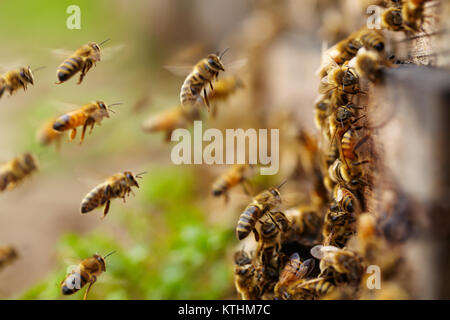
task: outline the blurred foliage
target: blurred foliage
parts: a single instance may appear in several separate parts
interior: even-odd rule
[[[229,267],[230,262],[226,260],[226,249],[233,237],[233,231],[220,226],[206,224],[203,213],[193,204],[194,196],[191,186],[195,179],[188,171],[181,168],[152,168],[152,178],[143,180],[137,197],[142,206],[136,209],[126,211],[115,208],[114,216],[123,228],[123,241],[110,234],[96,230],[86,235],[70,233],[63,236],[57,247],[58,268],[42,282],[38,284],[22,295],[22,299],[56,299],[61,298],[59,283],[65,278],[67,268],[96,253],[104,255],[117,249],[117,252],[107,258],[107,272],[100,276],[90,293],[89,299],[219,299],[231,291],[232,271]],[[83,289],[67,299],[82,299],[85,288]]]

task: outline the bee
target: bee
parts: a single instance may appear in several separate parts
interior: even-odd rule
[[[137,174],[135,177],[130,171],[125,171],[125,172],[116,174],[110,177],[104,182],[93,189],[85,196],[81,203],[81,213],[84,214],[104,205],[105,205],[103,213],[102,219],[106,216],[109,210],[111,199],[118,198],[122,198],[124,203],[127,195],[128,197],[130,193],[134,194],[131,187],[135,187],[139,188],[139,184],[137,183],[136,178],[140,178],[143,173]]]
[[[200,113],[199,109],[195,106],[188,106],[184,107],[180,106],[175,106],[175,107],[165,110],[157,114],[152,116],[146,120],[142,124],[142,129],[147,132],[151,132],[166,131],[165,139],[167,142],[171,140],[171,136],[173,131],[178,128],[185,128],[191,123],[195,120],[200,119]]]
[[[273,222],[271,219],[261,222],[260,233],[260,238],[258,243],[258,247],[256,253],[256,257],[260,257],[263,264],[270,264],[273,256],[276,256],[281,248],[281,238],[283,233],[287,231],[290,223],[287,217],[281,212],[272,212]]]
[[[109,118],[109,112],[113,110],[110,109],[111,106],[122,104],[120,103],[112,104],[108,106],[102,101],[96,101],[87,104],[78,109],[65,114],[59,117],[54,121],[53,125],[53,129],[59,132],[71,130],[69,137],[71,142],[76,136],[77,132],[77,126],[83,126],[80,141],[80,145],[83,142],[85,135],[86,130],[89,125],[90,129],[89,135],[93,129],[95,124],[100,125],[103,118]]]
[[[359,202],[355,195],[348,189],[341,184],[337,184],[334,189],[334,202],[331,209],[333,211],[337,211],[339,207],[339,209],[347,212],[359,214],[360,210]]]
[[[321,79],[319,87],[319,93],[323,94],[332,93],[337,91],[341,93],[348,94],[357,94],[361,92],[359,84],[359,78],[354,69],[344,65],[342,66],[336,66],[330,69],[327,75]]]
[[[362,180],[363,175],[363,171],[361,168],[362,165],[371,161],[367,160],[354,162],[350,162],[347,167],[340,159],[336,159],[332,166],[329,167],[329,176],[332,181],[336,183],[340,183],[344,184],[353,191],[364,186],[366,181]]]
[[[270,188],[266,190],[255,196],[251,204],[248,205],[240,216],[237,226],[236,231],[237,237],[239,241],[247,237],[252,230],[254,232],[256,240],[259,241],[259,235],[255,228],[257,221],[263,217],[267,213],[269,213],[269,217],[273,218],[270,214],[270,210],[280,205],[281,203],[281,197],[279,189],[284,185],[286,181],[276,188]]]
[[[292,222],[291,225],[291,229],[295,235],[295,237],[300,237],[300,243],[309,245],[307,244],[315,243],[320,232],[321,227],[322,223],[322,218],[318,210],[311,206],[301,206],[289,210],[285,212],[289,218]]]
[[[41,127],[37,133],[37,139],[41,145],[47,146],[48,145],[54,142],[56,144],[57,148],[58,149],[59,149],[60,143],[62,136],[61,132],[57,131],[53,129],[53,125],[56,119],[57,118],[53,118],[48,121]]]
[[[11,263],[18,258],[18,254],[15,248],[11,246],[7,245],[9,246],[1,246],[0,249],[0,270]]]
[[[58,67],[57,72],[57,77],[59,81],[55,84],[60,84],[67,81],[77,73],[81,72],[79,79],[77,84],[81,84],[85,76],[92,66],[101,60],[101,56],[100,47],[111,39],[107,39],[99,44],[92,42],[82,46],[78,49]]]
[[[296,283],[300,280],[305,278],[313,271],[315,264],[315,259],[309,259],[303,262],[302,262],[298,253],[293,253],[290,257],[288,261],[282,270],[278,281],[274,288],[275,297],[279,299],[288,300],[292,299],[292,295],[290,291],[291,286]]]
[[[385,40],[383,35],[379,30],[373,29],[364,28],[359,32],[359,37],[361,42],[365,48],[370,50],[372,49],[376,51],[381,52],[384,50],[385,46]]]
[[[302,279],[295,284],[290,290],[291,294],[295,299],[308,300],[312,300],[317,299],[326,295],[333,291],[335,287],[329,280],[328,278],[320,277],[310,280],[306,279]]]
[[[371,50],[367,50],[363,47],[358,53],[354,60],[350,61],[349,65],[353,67],[360,78],[366,78],[374,82],[377,78],[378,80],[381,67],[381,60],[379,55],[377,51]]]
[[[337,248],[337,250],[322,250],[323,254],[320,263],[320,268],[321,272],[319,277],[323,277],[332,276],[336,284],[339,284],[344,281],[351,284],[359,284],[360,281],[363,275],[364,270],[363,266],[362,259],[357,253],[344,249]]]
[[[242,184],[245,192],[249,195],[248,187],[246,186],[246,182],[249,178],[252,170],[251,166],[244,164],[235,164],[227,171],[215,180],[212,186],[212,194],[216,197],[224,195],[226,202],[228,202],[228,193],[230,189],[239,184]]]
[[[33,154],[29,153],[24,154],[20,155],[5,163],[0,167],[0,192],[5,190],[9,191],[13,189],[22,181],[27,177],[38,170],[38,163],[37,159]]]
[[[236,289],[242,300],[252,300],[259,299],[260,295],[260,291],[259,287],[256,282],[256,269],[253,265],[251,259],[245,251],[242,250],[235,253],[234,259],[235,263],[235,285]]]
[[[409,31],[414,32],[418,32],[422,30],[422,25],[425,19],[424,12],[424,5],[427,0],[405,0],[402,5],[402,11],[401,9],[402,14],[403,24],[405,28]]]
[[[355,223],[356,219],[354,213],[337,209],[337,211],[332,203],[326,213],[323,225],[322,233],[325,245],[336,245],[340,247],[344,247],[349,239],[355,232]]]
[[[328,117],[330,114],[332,109],[332,105],[330,99],[323,96],[322,95],[316,102],[314,106],[315,115],[314,116],[314,121],[317,129],[320,130],[325,127],[327,126],[327,121]]]
[[[212,80],[217,78],[220,71],[226,71],[221,60],[227,49],[220,54],[210,54],[195,65],[191,73],[186,78],[181,88],[180,99],[182,105],[196,105],[200,99],[206,104],[209,111],[209,103],[208,96],[206,92],[206,85],[209,83],[211,90],[214,90],[212,84]],[[203,98],[201,97],[202,89],[204,94]]]
[[[390,7],[382,13],[381,20],[381,24],[382,28],[393,31],[401,31],[404,29],[403,26],[402,10],[396,7]]]
[[[235,75],[231,75],[216,81],[214,84],[214,89],[208,93],[208,101],[215,102],[223,101],[227,99],[239,89],[244,87],[242,80]],[[213,116],[215,116],[218,108],[213,108]]]
[[[6,74],[0,77],[0,98],[2,97],[5,91],[9,91],[8,92],[11,97],[14,93],[21,88],[26,92],[28,84],[34,85],[34,80],[33,73],[29,65],[28,67],[22,67],[18,69],[7,72]]]
[[[341,65],[345,62],[348,61],[354,57],[358,51],[362,46],[359,36],[358,32],[351,33],[351,35],[337,43],[336,46],[337,55],[333,57],[335,62]]]
[[[102,257],[101,255],[95,254],[91,257],[82,260],[80,264],[69,273],[66,277],[61,283],[61,291],[63,295],[69,295],[73,294],[77,292],[81,289],[88,283],[90,283],[84,295],[83,300],[86,300],[89,292],[92,286],[97,280],[98,277],[104,272],[106,272],[106,264],[105,259],[116,251],[114,251]]]

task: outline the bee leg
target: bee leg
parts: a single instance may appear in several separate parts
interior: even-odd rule
[[[227,192],[226,192],[222,195],[224,195],[225,204],[228,204],[229,200],[229,196]]]
[[[77,130],[76,128],[73,128],[70,133],[69,141],[73,141],[76,136]]]
[[[247,195],[252,196],[253,193],[252,190],[250,183],[248,181],[244,180],[242,184],[243,189],[244,191]]]
[[[257,230],[255,229],[257,228],[253,228],[252,231],[254,233],[255,241],[257,241],[258,243],[260,236],[259,238],[259,234]]]
[[[81,145],[84,139],[87,126],[89,125],[90,119],[91,118],[87,118],[83,126],[83,127],[80,139],[80,145]]]
[[[212,82],[210,80],[209,83],[211,90],[215,90],[213,88]]]
[[[279,229],[281,232],[281,229],[279,225],[273,217],[271,212],[269,212],[267,213],[272,222],[274,223],[278,230]]]
[[[209,101],[207,95],[206,88],[203,89],[204,93],[204,99],[206,104],[208,108],[208,113],[210,110],[210,106]]]
[[[165,138],[165,142],[170,142],[171,140],[172,132],[173,132],[172,130],[168,130],[166,133]]]
[[[96,276],[92,276],[92,280],[91,280],[87,289],[83,298],[83,300],[87,300],[87,297],[90,290],[92,286],[96,281],[97,280]]]
[[[108,213],[110,206],[110,201],[109,199],[106,203],[104,210],[103,215],[101,218],[102,221],[106,216]]]

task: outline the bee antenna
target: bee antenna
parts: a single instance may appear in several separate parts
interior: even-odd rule
[[[143,178],[140,176],[146,174],[149,172],[140,172],[142,173],[136,174],[137,179],[138,178]]]
[[[227,48],[220,54],[219,58],[222,59],[224,55],[229,49],[229,47]]]
[[[37,68],[32,70],[34,72],[41,70],[47,67],[45,66],[41,66]]]
[[[105,259],[109,256],[117,252],[117,250],[115,250],[107,254],[103,257]]]
[[[112,106],[120,105],[124,104],[121,102],[120,103],[116,103],[108,105],[108,108]]]
[[[111,38],[107,38],[107,39],[103,41],[98,45],[101,46],[102,46],[102,45],[110,40],[111,40]]]
[[[288,182],[288,179],[284,180],[277,188],[278,190],[281,189],[282,186]]]

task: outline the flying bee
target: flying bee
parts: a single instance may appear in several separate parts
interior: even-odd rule
[[[298,253],[293,253],[290,257],[288,261],[282,270],[280,274],[279,280],[275,286],[274,291],[275,297],[279,299],[288,300],[292,299],[292,297],[289,288],[300,280],[305,278],[313,271],[315,264],[314,259],[309,259],[303,262],[302,262]]]
[[[325,277],[332,276],[336,284],[339,284],[343,281],[353,284],[358,284],[362,277],[364,269],[362,259],[357,253],[344,249],[337,248],[337,250],[323,250],[323,256],[320,262],[320,267],[321,273],[318,277]]]
[[[86,130],[89,125],[90,129],[89,135],[93,129],[95,124],[100,125],[103,118],[109,118],[109,112],[113,110],[110,109],[111,106],[122,104],[120,103],[112,104],[107,106],[103,101],[96,101],[87,104],[78,109],[65,114],[61,116],[56,119],[53,125],[53,129],[60,132],[71,130],[69,137],[71,142],[76,136],[77,132],[77,126],[83,126],[82,132],[80,140],[80,145],[83,142],[85,135]]]
[[[216,81],[214,84],[214,89],[208,93],[208,101],[215,102],[224,101],[232,95],[239,89],[244,87],[243,83],[241,79],[234,75],[231,75]],[[214,107],[213,112],[213,116],[215,116],[217,111],[217,107]]]
[[[329,70],[327,76],[322,78],[319,87],[319,93],[323,94],[332,93],[336,91],[347,94],[357,94],[361,92],[359,84],[359,78],[354,69],[344,65],[342,66],[335,66]]]
[[[429,0],[405,0],[402,5],[402,14],[403,24],[405,28],[409,31],[414,32],[418,32],[422,30],[422,25],[425,19],[424,12],[424,4]]]
[[[206,92],[206,86],[209,82],[210,89],[213,90],[212,81],[218,77],[220,71],[225,71],[225,69],[221,59],[227,50],[226,48],[221,54],[210,54],[195,65],[191,73],[186,78],[181,88],[180,99],[182,105],[196,105],[200,99],[206,104],[209,110],[210,105],[209,104],[208,96]],[[204,95],[201,97],[202,89]]]
[[[8,92],[10,96],[17,92],[21,88],[26,92],[28,84],[34,85],[34,80],[33,73],[29,65],[28,67],[22,67],[18,69],[7,72],[6,74],[0,77],[0,98],[2,97],[5,91],[9,91]]]
[[[382,28],[393,31],[399,31],[403,30],[403,22],[402,13],[401,9],[400,9],[396,7],[391,7],[386,10],[382,13],[381,20],[381,24]]]
[[[126,198],[130,193],[134,194],[131,187],[135,187],[140,188],[135,178],[140,178],[143,173],[137,174],[135,177],[130,171],[124,171],[126,172],[116,174],[110,177],[104,182],[93,189],[85,196],[81,203],[81,213],[84,214],[104,205],[105,205],[103,213],[102,219],[106,216],[109,210],[111,199],[117,198],[121,198],[125,204]]]
[[[234,257],[235,263],[235,285],[236,289],[242,300],[252,300],[259,299],[260,295],[260,291],[259,287],[256,282],[256,269],[251,262],[251,259],[245,251],[241,249],[241,251],[236,252]]]
[[[167,142],[171,140],[171,136],[173,131],[178,128],[185,128],[195,120],[200,119],[200,113],[199,109],[195,106],[175,106],[175,107],[165,110],[152,116],[145,120],[142,124],[142,129],[147,132],[153,132],[166,131],[165,139]]]
[[[99,44],[93,42],[83,45],[79,48],[57,68],[57,77],[59,81],[55,84],[60,84],[67,81],[77,73],[81,72],[78,83],[76,84],[81,84],[85,76],[92,66],[95,65],[99,61],[101,61],[101,56],[100,47],[111,39],[107,39]]]
[[[41,145],[47,146],[48,145],[54,142],[56,144],[57,148],[58,149],[59,149],[60,143],[62,136],[61,132],[57,131],[53,129],[53,125],[56,119],[57,118],[53,118],[48,121],[41,127],[37,133],[37,139]]]
[[[273,218],[269,211],[274,208],[278,207],[281,203],[281,196],[279,190],[284,184],[286,181],[276,188],[272,187],[266,190],[255,196],[251,204],[248,205],[240,216],[237,226],[236,231],[237,237],[239,241],[247,237],[252,230],[254,232],[256,240],[259,241],[259,235],[255,228],[257,221],[261,219],[267,212],[272,220]]]
[[[29,153],[24,154],[20,155],[5,163],[0,167],[0,192],[5,190],[9,191],[13,189],[22,181],[27,177],[38,170],[38,163],[37,159],[33,154]]]
[[[376,51],[381,52],[384,50],[385,46],[385,40],[383,35],[380,30],[364,28],[360,31],[359,36],[360,40],[363,45],[366,49],[370,50],[372,49]]]
[[[69,295],[73,294],[77,292],[81,289],[88,283],[90,283],[84,295],[83,300],[86,300],[89,292],[92,286],[97,280],[98,277],[104,272],[106,272],[106,264],[105,259],[116,251],[114,251],[102,257],[101,255],[95,254],[91,257],[82,260],[80,264],[69,273],[66,277],[61,283],[61,291],[63,295]]]
[[[241,164],[234,165],[227,171],[215,180],[212,186],[212,192],[213,196],[217,197],[222,195],[225,197],[225,201],[228,202],[228,194],[229,190],[239,184],[242,184],[244,191],[248,194],[250,194],[248,190],[247,181],[250,177],[252,172],[252,167],[249,165]]]
[[[0,270],[11,263],[18,258],[18,254],[15,248],[11,246],[7,245],[9,246],[0,246]]]

